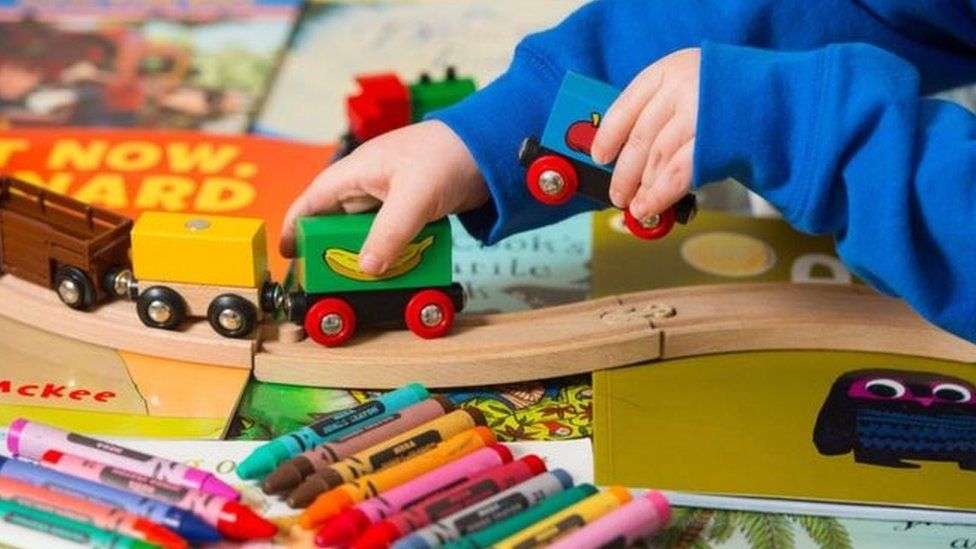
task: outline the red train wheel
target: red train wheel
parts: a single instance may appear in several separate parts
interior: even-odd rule
[[[628,209],[624,213],[624,218],[625,224],[631,233],[639,238],[647,240],[654,240],[662,238],[668,234],[676,223],[676,215],[673,208],[669,208],[656,216],[650,223],[637,220]]]
[[[545,155],[534,160],[528,170],[526,181],[528,189],[534,198],[540,202],[549,205],[559,205],[568,201],[576,192],[578,188],[578,179],[576,171],[572,164],[564,158],[553,155]]]
[[[412,297],[405,308],[405,321],[408,328],[415,334],[426,339],[438,338],[447,334],[453,325],[455,314],[455,309],[452,301],[445,293],[438,290],[428,289],[419,292]]]
[[[315,303],[308,311],[305,317],[304,325],[306,333],[313,341],[328,347],[335,347],[341,345],[351,337],[356,330],[356,314],[350,305],[342,299],[334,298],[326,298]]]

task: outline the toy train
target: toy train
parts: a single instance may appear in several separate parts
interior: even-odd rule
[[[364,142],[383,133],[420,121],[427,113],[452,105],[474,92],[477,86],[472,78],[459,77],[453,67],[448,67],[443,80],[435,80],[427,73],[422,74],[418,80],[411,84],[405,84],[397,74],[391,72],[357,76],[355,80],[359,88],[359,92],[346,98],[346,112],[349,128],[341,138],[335,156],[335,160],[347,155]]]
[[[447,334],[465,301],[460,285],[452,282],[451,229],[446,219],[429,224],[387,272],[378,278],[359,271],[357,257],[375,214],[360,214],[301,218],[297,227],[297,285],[287,293],[268,274],[266,231],[260,219],[156,212],[144,212],[137,222],[6,176],[0,176],[0,271],[55,290],[63,303],[76,310],[89,310],[102,301],[124,298],[134,299],[138,317],[147,327],[176,330],[189,318],[206,318],[214,331],[228,338],[250,337],[262,321],[282,310],[290,320],[304,326],[310,339],[327,346],[337,346],[347,341],[359,327],[375,325],[404,325],[420,337],[433,338]]]
[[[566,75],[558,93],[540,141],[534,137],[525,138],[519,153],[519,162],[527,169],[526,184],[531,195],[541,203],[554,206],[563,204],[578,194],[596,202],[605,207],[612,207],[609,190],[612,167],[595,164],[590,155],[590,149],[603,114],[619,94],[617,90],[603,83],[570,72]],[[632,234],[642,239],[658,239],[667,235],[676,223],[687,224],[697,212],[697,202],[694,194],[687,194],[675,205],[661,213],[642,220],[635,219],[628,210],[624,212],[625,224]]]

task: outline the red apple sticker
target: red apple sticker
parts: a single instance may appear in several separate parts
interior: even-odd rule
[[[590,156],[591,146],[597,132],[601,118],[600,113],[592,113],[590,120],[585,120],[577,121],[568,127],[565,138],[566,144],[570,149]]]

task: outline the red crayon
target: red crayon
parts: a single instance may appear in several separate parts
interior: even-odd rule
[[[49,450],[40,458],[39,465],[86,480],[140,494],[150,498],[165,502],[194,513],[217,529],[223,536],[237,540],[263,539],[273,537],[277,532],[277,527],[259,516],[249,508],[226,498],[153,478],[130,471],[54,450]]]
[[[494,467],[472,476],[465,481],[412,503],[401,511],[385,519],[371,524],[364,516],[355,516],[355,508],[341,515],[322,528],[315,541],[319,546],[326,547],[347,545],[352,542],[352,548],[363,549],[368,548],[385,549],[398,539],[433,522],[457,512],[546,471],[545,463],[536,455],[529,455],[515,461]]]

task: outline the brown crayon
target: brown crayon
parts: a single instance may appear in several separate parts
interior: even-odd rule
[[[334,441],[323,444],[302,453],[286,461],[280,465],[262,481],[261,486],[264,492],[269,494],[290,491],[300,484],[307,477],[363,450],[384,442],[397,435],[419,426],[453,411],[455,405],[444,396],[435,396],[395,413],[384,419],[366,426]]]
[[[452,436],[477,426],[485,425],[485,418],[481,412],[472,408],[465,408],[454,411],[366,449],[306,477],[304,481],[287,496],[287,503],[294,508],[306,507],[319,495],[345,483],[350,482],[362,476],[376,472],[423,453]]]

